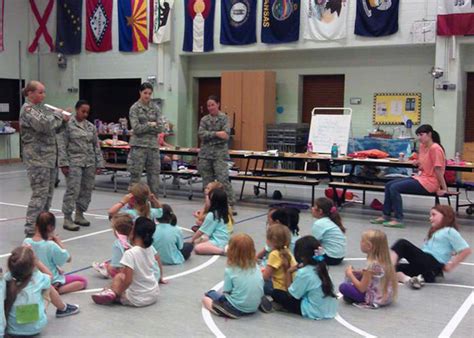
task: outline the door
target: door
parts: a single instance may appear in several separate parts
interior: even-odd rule
[[[19,121],[19,112],[24,100],[20,93],[21,89],[25,84],[23,79],[20,89],[19,79],[0,79],[0,104],[2,105],[0,111],[0,120],[5,121]]]
[[[208,113],[207,108],[207,101],[209,96],[214,95],[220,98],[221,94],[221,77],[214,77],[210,78],[198,78],[198,103],[196,109],[196,114],[198,123],[197,128],[199,127],[200,119]],[[197,143],[200,144],[199,138]]]
[[[309,75],[307,76],[303,76],[303,97],[302,118],[302,122],[307,123],[311,123],[311,112],[314,107],[344,107],[344,89],[345,75]],[[344,111],[320,111],[321,114],[342,114]]]

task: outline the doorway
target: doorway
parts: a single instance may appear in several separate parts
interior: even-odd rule
[[[207,108],[207,100],[209,96],[213,95],[217,95],[220,100],[221,90],[221,77],[212,77],[208,78],[198,78],[198,101],[195,110],[197,118],[197,128],[199,127],[200,119],[208,113]],[[201,143],[198,137],[198,145]]]

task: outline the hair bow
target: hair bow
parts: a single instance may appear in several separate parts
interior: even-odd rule
[[[331,214],[336,212],[337,210],[338,209],[334,206],[332,206],[330,210],[330,212]]]
[[[314,254],[312,258],[313,260],[317,262],[321,262],[324,261],[324,251],[322,247],[317,248],[319,249],[314,250]]]

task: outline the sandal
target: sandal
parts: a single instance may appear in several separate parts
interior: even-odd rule
[[[376,224],[380,225],[383,224],[385,224],[383,223],[388,221],[383,217],[378,217],[378,218],[370,220],[370,223],[372,224]]]
[[[383,222],[383,226],[385,227],[392,228],[405,228],[405,227],[404,223],[394,220],[390,221],[387,221]]]

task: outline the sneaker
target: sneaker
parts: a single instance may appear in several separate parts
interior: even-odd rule
[[[197,232],[199,230],[200,226],[196,225],[195,225],[191,227],[191,229],[193,232]]]
[[[382,223],[384,227],[393,228],[405,228],[405,227],[404,223],[397,221],[393,220],[391,221],[386,221]]]
[[[272,308],[274,311],[283,312],[288,312],[281,304],[274,301],[272,301],[271,304],[272,304]]]
[[[241,317],[234,313],[232,309],[229,309],[228,305],[225,303],[218,301],[213,301],[212,305],[212,309],[218,313],[223,315],[229,318],[234,319],[238,319]]]
[[[413,289],[420,289],[426,284],[422,275],[418,275],[418,276],[411,277],[408,281],[408,285]]]
[[[65,317],[69,316],[74,315],[80,312],[79,307],[78,305],[74,304],[66,304],[66,308],[65,310],[61,310],[57,309],[56,313],[56,317],[59,318]]]
[[[93,300],[96,304],[102,305],[106,305],[111,304],[115,301],[117,297],[115,293],[110,289],[105,289],[98,293],[91,296]]]
[[[92,263],[92,268],[97,272],[103,277],[105,278],[109,278],[110,277],[108,272],[107,269],[105,262],[101,263],[95,262]]]
[[[272,303],[266,296],[262,296],[260,305],[259,306],[259,310],[264,313],[269,313],[273,311],[273,307]]]
[[[378,217],[378,218],[370,220],[371,225],[372,224],[375,224],[380,225],[387,221],[384,217]]]

